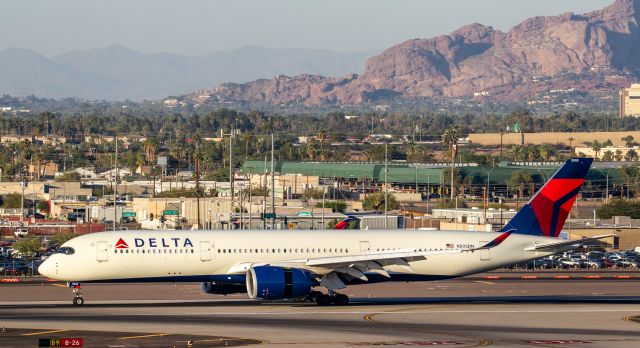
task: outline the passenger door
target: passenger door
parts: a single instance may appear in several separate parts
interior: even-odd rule
[[[97,261],[100,262],[104,262],[108,261],[108,242],[104,241],[98,241],[97,244]]]
[[[200,258],[202,262],[211,261],[212,259],[212,249],[213,247],[210,241],[200,241]]]
[[[368,241],[360,241],[360,252],[361,254],[365,254],[370,252],[370,242]]]

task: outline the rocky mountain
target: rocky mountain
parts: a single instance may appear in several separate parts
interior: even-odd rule
[[[269,80],[260,80],[245,84],[226,84],[210,91],[217,96],[216,100],[279,104],[302,103],[308,105],[330,104],[347,105],[395,97],[408,98],[490,98],[500,101],[526,100],[534,94],[559,88],[566,88],[586,93],[598,88],[614,90],[617,86],[625,84],[640,71],[640,41],[639,20],[640,0],[619,0],[601,10],[583,14],[566,13],[558,16],[529,18],[506,33],[480,24],[467,25],[449,34],[427,39],[413,39],[394,46],[367,60],[363,75],[350,74],[339,78],[308,74],[291,77],[282,76]]]
[[[315,74],[338,75],[361,70],[366,60],[373,52],[336,52],[324,50],[290,49],[279,49],[251,46],[194,57],[166,53],[152,54],[142,54],[121,46],[112,46],[107,48],[68,52],[59,56],[48,58],[32,50],[10,49],[0,51],[0,93],[19,96],[30,95],[52,98],[75,97],[90,99],[121,100],[159,99],[171,95],[177,95],[225,82],[240,83],[262,78],[270,78],[282,74],[292,75],[311,72]]]

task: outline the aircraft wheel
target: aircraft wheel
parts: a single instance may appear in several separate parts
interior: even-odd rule
[[[84,299],[81,297],[75,297],[73,300],[73,304],[77,306],[82,306],[84,303]]]
[[[349,298],[347,295],[341,294],[337,294],[334,298],[333,300],[336,305],[341,306],[345,306],[349,304]]]
[[[322,295],[322,293],[318,291],[311,291],[307,297],[306,299],[312,302],[316,302],[317,297],[320,295]]]
[[[327,306],[331,304],[331,297],[327,295],[323,294],[320,294],[316,296],[316,303],[320,306]]]

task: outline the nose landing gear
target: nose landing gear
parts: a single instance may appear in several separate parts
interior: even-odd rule
[[[84,300],[82,296],[81,290],[81,286],[79,282],[71,282],[67,283],[67,287],[73,288],[73,293],[74,297],[72,303],[76,306],[81,306],[84,304]]]

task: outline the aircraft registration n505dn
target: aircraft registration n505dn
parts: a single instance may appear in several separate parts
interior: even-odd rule
[[[251,299],[267,300],[308,298],[322,305],[349,303],[348,297],[335,291],[354,283],[392,281],[427,281],[458,277],[490,270],[577,248],[583,243],[610,236],[599,236],[578,241],[565,241],[557,238],[589,170],[592,158],[569,159],[500,232],[431,231],[409,230],[350,230],[304,231],[300,230],[128,231],[103,232],[80,236],[68,241],[40,266],[39,272],[48,277],[69,282],[75,289],[74,305],[82,305],[84,301],[80,293],[79,282],[201,282],[203,291],[212,294],[247,293]],[[324,287],[328,293],[311,290],[315,287]]]

